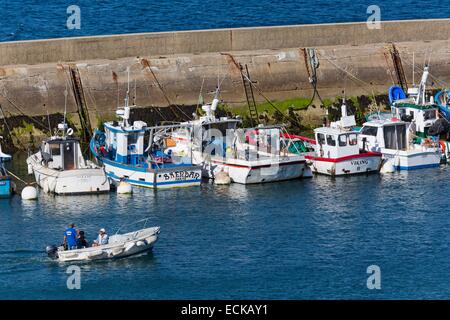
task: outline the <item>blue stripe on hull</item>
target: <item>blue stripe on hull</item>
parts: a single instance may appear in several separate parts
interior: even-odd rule
[[[155,188],[155,187],[154,183],[150,182],[143,181],[130,179],[128,178],[123,178],[119,177],[112,173],[106,173],[107,176],[112,179],[118,181],[123,180],[130,183],[130,184],[143,187]],[[181,185],[191,183],[201,183],[201,179],[195,179],[191,180],[177,181],[162,182],[158,182],[156,186],[161,185],[174,185],[179,184]]]
[[[395,169],[398,170],[415,170],[419,169],[432,168],[438,167],[441,165],[438,163],[436,164],[430,164],[414,166],[396,166]]]

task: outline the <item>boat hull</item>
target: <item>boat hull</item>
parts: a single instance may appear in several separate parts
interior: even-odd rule
[[[314,173],[336,176],[350,175],[374,172],[378,172],[380,169],[382,159],[382,155],[378,153],[367,153],[348,157],[338,158],[324,158],[312,156],[306,156],[306,159],[309,161],[311,170]]]
[[[382,149],[383,157],[386,161],[392,161],[394,166],[395,170],[412,170],[428,168],[439,167],[441,160],[441,151],[433,149],[424,151],[414,150],[406,151],[402,151],[387,149]]]
[[[32,156],[27,159],[27,164],[31,167],[37,184],[44,192],[60,195],[72,195],[93,194],[109,192],[110,188],[110,184],[102,168],[90,168],[61,171],[51,169],[40,164],[39,161]]]
[[[226,161],[217,159],[213,159],[210,161],[205,161],[203,168],[203,173],[204,177],[214,179],[216,174],[222,171],[227,172],[232,182],[242,184],[254,184],[290,180],[308,176],[308,170],[305,160],[286,161],[272,164],[266,164],[265,162],[251,161],[247,162],[231,161]]]
[[[199,186],[201,183],[201,174],[202,170],[200,166],[192,166],[169,168],[150,170],[135,168],[110,161],[103,160],[102,162],[105,168],[106,175],[116,184],[121,181],[125,181],[134,186],[157,189],[164,189],[182,187]]]

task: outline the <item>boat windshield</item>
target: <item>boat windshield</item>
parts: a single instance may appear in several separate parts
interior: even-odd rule
[[[364,126],[361,130],[360,134],[361,133],[363,135],[377,136],[378,128],[379,127],[368,126]]]

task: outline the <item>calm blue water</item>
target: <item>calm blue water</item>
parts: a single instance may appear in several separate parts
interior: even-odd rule
[[[189,299],[247,299],[377,298],[392,299],[413,298],[450,299],[449,201],[450,187],[450,167],[382,176],[376,175],[332,179],[321,176],[311,179],[245,187],[240,185],[218,187],[207,183],[201,187],[157,192],[137,189],[132,197],[109,194],[100,196],[62,197],[41,196],[37,202],[23,204],[20,197],[0,201],[0,299]],[[68,1],[56,0],[49,2],[0,0],[0,41],[137,32],[334,22],[363,21],[367,19],[366,8],[371,4],[381,5],[382,20],[449,17],[448,10],[442,10],[442,1],[389,0],[365,1],[275,1],[261,0],[231,1],[193,0],[188,2],[176,1]],[[150,216],[153,223],[162,227],[161,237],[152,254],[130,259],[81,265],[82,271],[81,290],[67,290],[66,266],[48,260],[43,251],[46,245],[60,242],[65,225],[72,221],[85,230],[91,240],[100,226],[110,229]],[[373,263],[381,268],[382,289],[373,291],[366,288],[366,268]],[[81,7],[81,30],[66,29],[66,7],[75,3]]]
[[[450,299],[450,252],[449,247],[450,221],[449,217],[450,167],[396,174],[346,177],[333,180],[325,176],[318,176],[311,179],[252,186],[217,186],[206,184],[199,188],[180,189],[155,192],[139,189],[131,196],[119,196],[113,193],[101,196],[61,197],[41,196],[36,203],[22,203],[19,197],[0,202],[0,299],[75,299],[310,299],[321,298],[446,299]],[[123,260],[82,264],[81,290],[67,290],[66,265],[49,261],[43,251],[46,245],[60,242],[65,224],[74,222],[85,230],[91,240],[100,226],[111,230],[124,223],[128,223],[150,216],[153,224],[161,226],[162,234],[152,254]],[[381,290],[368,290],[366,268],[373,263],[381,268]]]
[[[337,1],[325,0],[282,0],[278,1],[268,0],[192,0],[188,1],[174,0],[136,0],[132,1],[114,0],[76,0],[53,0],[44,2],[32,0],[0,0],[0,11],[2,15],[0,22],[0,41],[5,41],[64,37],[158,31],[203,29],[237,27],[341,22],[366,21],[368,17],[367,7],[374,4],[380,6],[382,20],[412,19],[419,18],[446,18],[450,16],[444,1],[434,0],[365,0],[360,1],[346,0]],[[66,12],[67,7],[75,4],[81,8],[81,30],[67,30],[66,21],[69,16]]]

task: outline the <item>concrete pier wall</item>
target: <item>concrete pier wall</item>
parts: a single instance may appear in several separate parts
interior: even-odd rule
[[[138,105],[164,107],[170,104],[185,105],[197,104],[201,84],[206,101],[211,98],[207,93],[212,91],[222,79],[222,99],[231,104],[242,105],[245,101],[241,77],[235,63],[247,64],[252,78],[268,98],[280,100],[296,97],[311,97],[312,93],[302,49],[306,47],[316,47],[320,65],[318,71],[318,90],[323,98],[339,95],[345,89],[347,95],[369,95],[385,91],[396,80],[389,50],[394,42],[402,59],[408,82],[412,82],[412,57],[414,53],[416,64],[416,80],[421,76],[420,70],[426,58],[431,54],[431,85],[436,88],[450,82],[450,20],[383,22],[380,30],[369,30],[365,23],[332,24],[181,32],[153,33],[29,41],[8,42],[0,43],[0,103],[9,116],[22,112],[31,115],[62,112],[64,107],[64,91],[67,86],[69,92],[68,111],[74,113],[77,109],[71,87],[69,65],[78,69],[80,75],[89,112],[100,118],[109,116],[117,105],[117,100],[122,103],[127,86],[127,67],[130,67],[130,90]],[[257,100],[262,101],[262,96],[256,95]]]

